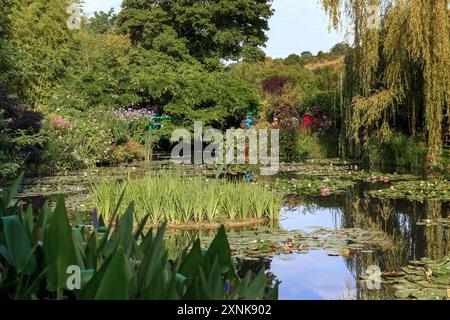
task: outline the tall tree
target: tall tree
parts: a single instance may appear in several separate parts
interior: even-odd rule
[[[87,26],[86,24],[86,29],[87,29],[94,33],[99,34],[104,34],[111,31],[113,29],[116,16],[112,7],[108,12],[104,12],[102,11],[98,12],[94,12],[94,16],[88,19]]]
[[[361,136],[366,144],[374,134],[383,139],[388,139],[391,133],[391,128],[402,113],[406,113],[409,121],[409,133],[414,136],[419,128],[425,133],[428,150],[427,162],[431,168],[440,165],[442,150],[442,137],[444,112],[449,112],[450,64],[450,19],[447,0],[322,0],[323,5],[336,29],[344,16],[353,20],[354,47],[347,54],[346,63],[343,100],[344,124],[344,140],[352,140],[359,143]],[[354,144],[346,150],[353,153],[358,151]]]
[[[6,75],[10,70],[10,58],[13,53],[10,43],[8,40],[10,33],[10,13],[13,6],[13,0],[0,0],[0,96],[1,96],[5,83],[2,83],[5,81]]]
[[[118,16],[118,24],[121,30],[129,34],[134,44],[140,44],[148,49],[177,48],[175,54],[186,49],[192,56],[204,63],[216,63],[221,59],[237,60],[243,58],[249,60],[258,60],[265,56],[261,49],[267,40],[265,33],[268,28],[268,19],[272,16],[271,0],[213,0],[209,1],[197,0],[125,0],[122,5],[122,10]]]
[[[16,0],[10,12],[11,29],[10,40],[17,52],[16,58],[13,62],[14,76],[8,79],[15,91],[35,101],[45,94],[47,86],[56,81],[64,75],[73,50],[72,35],[77,30],[69,30],[67,23],[69,18],[68,5],[76,1],[56,0]]]

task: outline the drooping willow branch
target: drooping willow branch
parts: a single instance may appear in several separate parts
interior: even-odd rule
[[[364,142],[368,143],[368,137],[375,134],[384,139],[389,139],[389,122],[393,120],[400,108],[407,111],[410,124],[409,129],[412,136],[419,127],[425,134],[428,147],[428,162],[431,167],[439,164],[442,152],[442,136],[444,113],[449,113],[450,41],[450,18],[446,0],[321,0],[323,6],[330,19],[332,27],[338,28],[345,21],[351,21],[353,30],[353,46],[347,54],[343,88],[343,109],[345,137],[352,139],[351,143],[359,143],[362,134]]]

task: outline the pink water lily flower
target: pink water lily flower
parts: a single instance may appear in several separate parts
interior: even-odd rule
[[[322,196],[327,196],[329,195],[330,189],[328,187],[324,186],[322,190]]]
[[[54,123],[59,124],[61,124],[63,122],[63,118],[59,116],[58,116],[54,118]]]

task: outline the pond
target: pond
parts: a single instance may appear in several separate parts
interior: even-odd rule
[[[363,184],[358,184],[344,194],[327,197],[313,197],[297,199],[298,203],[284,208],[278,225],[228,231],[231,247],[235,249],[247,259],[257,247],[251,241],[257,239],[275,241],[286,241],[293,238],[308,245],[307,250],[295,250],[269,253],[264,265],[280,282],[279,299],[311,300],[350,299],[396,299],[393,285],[382,283],[379,289],[369,288],[363,280],[368,268],[375,266],[379,267],[381,272],[398,272],[411,261],[423,258],[440,259],[450,254],[450,232],[448,224],[433,223],[437,221],[448,221],[450,209],[450,202],[380,199],[369,196],[369,188]],[[212,236],[211,232],[178,231],[169,236],[169,241],[176,249],[181,242],[185,243],[195,235],[201,236],[206,247]],[[353,241],[348,239],[363,232],[383,235],[380,239],[373,241]],[[318,230],[324,235],[347,232],[347,237],[334,239],[324,242],[322,238],[310,237],[304,235],[312,234],[316,235]],[[359,247],[354,243],[364,243]],[[303,236],[297,238],[299,231]]]
[[[375,266],[382,272],[398,272],[411,261],[423,258],[440,259],[450,254],[449,202],[436,200],[421,201],[404,199],[391,199],[374,196],[374,192],[381,188],[388,188],[390,184],[384,185],[366,183],[358,176],[351,184],[336,185],[336,192],[327,196],[298,194],[288,197],[279,221],[274,224],[227,231],[232,250],[244,268],[256,269],[263,262],[269,274],[281,281],[279,299],[395,299],[395,289],[391,284],[383,283],[376,290],[367,285],[367,273]],[[93,180],[106,176],[122,177],[131,174],[139,176],[149,168],[131,166],[99,170],[92,172],[71,173],[64,177],[53,177],[26,181],[21,196],[24,200],[40,205],[43,199],[60,194],[66,194],[69,206],[88,209],[90,205],[87,185]],[[166,241],[171,255],[175,256],[179,248],[188,244],[192,237],[200,236],[206,248],[214,235],[214,231],[180,230],[169,232]],[[328,176],[346,174],[348,167],[343,166],[330,168],[324,165],[316,174]],[[279,178],[289,180],[304,167],[294,167],[287,176],[285,171]],[[196,168],[199,174],[214,174],[214,170]],[[164,164],[154,163],[152,169],[166,168]],[[308,178],[302,176],[303,181]]]
[[[287,230],[301,229],[310,231],[312,226],[320,226],[328,228],[356,228],[381,230],[392,239],[393,247],[363,252],[357,251],[349,255],[330,256],[328,250],[312,250],[308,253],[273,257],[270,264],[270,269],[282,283],[280,287],[280,299],[395,299],[393,287],[382,285],[380,290],[369,290],[361,277],[371,265],[379,266],[382,272],[398,271],[412,260],[419,260],[424,257],[439,259],[449,254],[450,246],[449,228],[442,225],[434,225],[420,224],[420,222],[447,218],[450,207],[448,203],[436,201],[422,202],[403,200],[383,200],[367,197],[360,188],[356,188],[343,195],[336,196],[333,200],[316,198],[307,205],[302,204],[290,209],[285,209],[283,213],[284,220],[279,221],[281,228]]]

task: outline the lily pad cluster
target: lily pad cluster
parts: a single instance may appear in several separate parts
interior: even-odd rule
[[[371,195],[376,197],[383,198],[405,199],[421,201],[430,200],[450,201],[450,181],[444,180],[432,180],[428,181],[420,180],[415,181],[401,181],[393,183],[391,187],[371,192]]]
[[[411,261],[409,265],[402,268],[401,272],[383,274],[383,277],[386,283],[392,284],[395,289],[395,297],[402,299],[437,300],[443,300],[450,299],[450,255],[440,260],[433,260],[426,258],[424,258],[419,261]]]
[[[274,182],[273,187],[278,190],[291,194],[295,194],[305,196],[310,196],[320,195],[327,196],[331,194],[337,194],[345,192],[356,184],[356,182],[349,180],[341,180],[337,179],[333,180],[329,178],[322,179],[313,177],[306,177],[299,179],[283,180],[279,180]]]
[[[234,256],[241,259],[259,259],[284,254],[298,253],[302,254],[307,253],[311,250],[327,250],[330,256],[350,256],[357,253],[371,253],[375,250],[386,250],[393,247],[393,241],[381,231],[371,231],[359,229],[330,229],[318,227],[311,232],[307,232],[299,230],[288,231],[279,229],[275,229],[263,226],[259,226],[250,229],[230,231],[227,233],[230,245]],[[204,237],[203,238],[205,248],[211,239]]]
[[[426,227],[435,226],[439,226],[450,227],[450,216],[446,218],[439,218],[434,220],[430,219],[427,219],[417,222],[417,225],[428,226]]]

